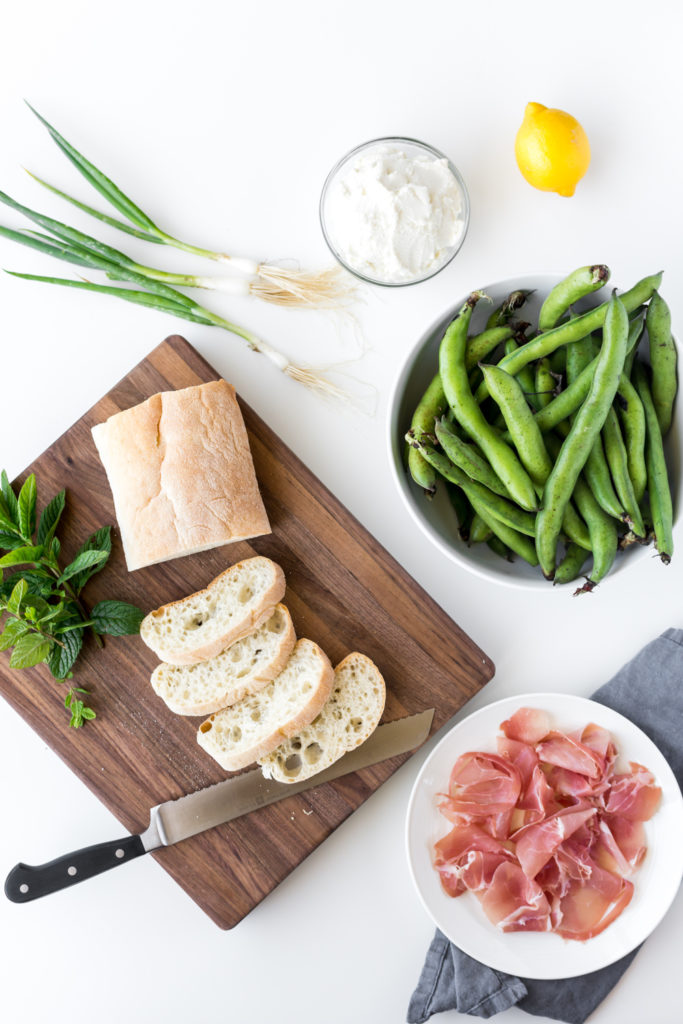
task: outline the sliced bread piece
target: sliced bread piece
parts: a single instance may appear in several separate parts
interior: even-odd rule
[[[200,725],[197,736],[199,744],[226,770],[235,771],[266,755],[281,743],[283,739],[298,732],[315,718],[330,695],[334,679],[334,672],[328,658],[317,644],[307,639],[299,639],[284,670],[262,690],[211,716]]]
[[[308,726],[284,742],[268,755],[258,759],[265,777],[285,783],[305,780],[328,767],[349,751],[360,745],[372,734],[380,720],[385,704],[386,691],[383,677],[372,661],[361,653],[355,652],[348,655],[336,668],[332,692],[317,718]]]
[[[268,620],[256,630],[233,644],[214,658],[191,666],[178,666],[161,663],[154,671],[151,678],[152,687],[172,711],[180,715],[208,715],[234,704],[242,698],[260,691],[283,670],[293,650],[296,640],[295,630],[288,609],[279,603]]]
[[[285,594],[285,578],[282,569],[268,558],[257,556],[234,565],[217,577],[204,589],[149,613],[143,620],[140,630],[141,637],[162,661],[175,665],[192,665],[215,657],[236,641],[254,631],[270,618],[275,606]]]

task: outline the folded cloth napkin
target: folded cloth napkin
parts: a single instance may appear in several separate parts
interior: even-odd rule
[[[437,930],[408,1010],[408,1024],[421,1024],[434,1014],[448,1010],[488,1018],[514,1005],[533,1015],[546,1017],[572,1024],[582,1024],[616,984],[637,953],[637,949],[612,965],[584,976],[553,981],[518,978],[490,968],[469,957]],[[650,643],[610,680],[593,694],[592,699],[620,712],[646,733],[667,759],[683,790],[683,630],[669,629]]]

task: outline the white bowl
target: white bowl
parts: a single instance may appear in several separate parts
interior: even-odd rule
[[[463,296],[428,328],[409,353],[393,385],[388,419],[390,459],[394,478],[404,503],[416,524],[445,556],[476,575],[500,584],[520,587],[532,587],[571,595],[575,589],[572,585],[555,587],[544,578],[539,567],[532,567],[518,557],[511,564],[492,552],[486,544],[467,545],[458,535],[456,519],[444,486],[439,486],[434,499],[428,500],[406,471],[404,462],[405,434],[409,428],[414,410],[438,367],[438,348],[445,329],[468,297]],[[534,292],[516,315],[518,319],[536,323],[541,305],[550,290],[563,278],[559,275],[526,275],[494,283],[482,289],[492,302],[479,301],[472,316],[471,333],[481,332],[492,310],[516,289],[526,289]],[[677,404],[672,427],[665,441],[665,445],[674,505],[674,519],[680,506],[681,474],[680,417]],[[667,571],[652,558],[654,548],[635,544],[623,552],[619,552],[607,579],[646,557],[652,560],[654,570]],[[607,298],[613,286],[611,281],[607,286],[575,305],[580,312],[601,303]]]
[[[613,963],[644,941],[661,920],[677,894],[683,872],[683,798],[670,766],[653,742],[628,719],[602,704],[574,695],[533,693],[503,699],[469,715],[448,732],[426,760],[414,784],[409,803],[406,826],[406,845],[410,872],[423,906],[441,931],[464,952],[493,969],[528,978],[557,979],[588,973]],[[432,861],[433,844],[453,827],[437,809],[437,795],[446,791],[452,767],[459,755],[474,750],[495,751],[495,739],[501,722],[523,706],[542,708],[551,714],[554,727],[566,732],[593,722],[611,731],[619,753],[618,767],[632,760],[651,770],[663,792],[659,809],[645,826],[648,849],[642,865],[633,876],[634,894],[627,908],[602,933],[585,942],[566,940],[555,933],[501,932],[486,917],[476,897],[467,891],[455,899],[445,894]]]

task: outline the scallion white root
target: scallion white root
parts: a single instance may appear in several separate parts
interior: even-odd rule
[[[330,267],[317,273],[284,268],[263,263],[245,276],[235,276],[173,275],[137,265],[138,272],[150,277],[179,285],[223,292],[232,295],[250,295],[267,302],[283,307],[334,310],[340,310],[348,306],[356,294],[357,286],[351,275],[340,267]],[[228,267],[232,267],[232,262],[225,262]]]
[[[337,309],[346,305],[353,299],[356,291],[356,283],[350,274],[337,266],[330,267],[316,273],[278,267],[267,264],[260,264],[256,278],[251,283],[251,294],[259,298],[277,305],[291,307],[305,307],[317,309]]]

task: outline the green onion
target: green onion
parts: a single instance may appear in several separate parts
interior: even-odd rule
[[[352,296],[355,289],[352,278],[337,265],[317,273],[287,269],[190,245],[163,231],[111,180],[77,150],[29,104],[27,105],[48,131],[54,142],[90,185],[98,191],[133,227],[103,213],[74,198],[32,174],[36,182],[88,214],[118,229],[145,240],[172,246],[183,251],[219,262],[229,270],[245,276],[247,280],[246,293],[279,305],[315,308],[337,308]],[[237,285],[223,279],[172,275],[163,277],[165,281],[192,287],[219,289],[233,293],[242,291]]]

